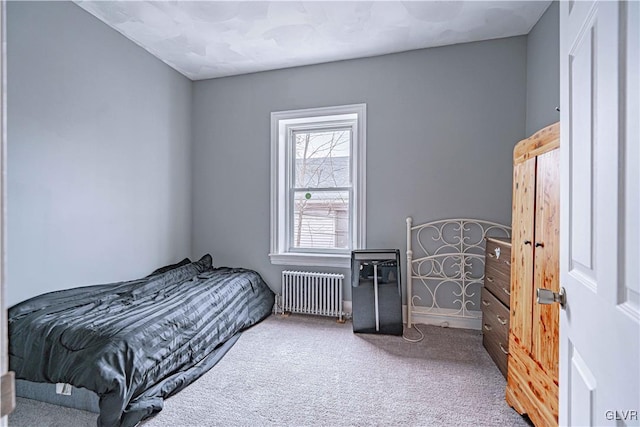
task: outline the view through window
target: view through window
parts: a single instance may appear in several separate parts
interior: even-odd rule
[[[343,106],[274,112],[271,116],[271,241],[270,259],[273,264],[295,265],[349,267],[351,250],[364,247],[366,226],[365,205],[365,162],[366,104],[356,104]]]
[[[325,249],[349,249],[349,217],[351,193],[350,164],[351,140],[351,128],[328,130],[294,132],[295,154],[294,184],[292,188],[293,220],[293,229],[291,247],[296,248]]]

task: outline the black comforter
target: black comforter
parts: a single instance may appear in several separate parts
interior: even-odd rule
[[[35,382],[66,383],[96,392],[100,396],[98,426],[133,426],[142,419],[162,409],[162,400],[201,376],[209,367],[207,361],[217,347],[243,329],[255,324],[270,313],[275,298],[272,292],[256,272],[243,269],[211,268],[211,257],[205,256],[200,261],[181,266],[134,281],[64,290],[37,296],[9,309],[10,367],[19,378]]]

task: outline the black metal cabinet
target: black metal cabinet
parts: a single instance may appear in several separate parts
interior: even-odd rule
[[[400,251],[396,249],[370,249],[366,250],[354,250],[351,257],[353,328],[354,332],[399,335],[403,333],[401,292]]]

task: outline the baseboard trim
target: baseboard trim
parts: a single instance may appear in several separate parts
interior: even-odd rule
[[[419,308],[414,308],[412,319],[412,324],[423,324],[447,327],[478,330],[482,330],[482,311],[471,311],[470,315],[474,317],[461,317],[453,315],[458,311],[453,309],[423,309]],[[343,313],[348,316],[352,315],[352,301],[343,301]],[[403,317],[403,323],[407,324],[407,305],[402,305]]]
[[[352,301],[349,301],[343,300],[343,313],[347,314],[348,315],[352,315]]]
[[[415,306],[412,315],[412,324],[422,324],[465,329],[482,330],[482,311],[471,311],[470,315],[474,317],[462,317],[454,315],[459,310],[449,309],[422,309]],[[407,306],[403,304],[403,322],[407,324]]]

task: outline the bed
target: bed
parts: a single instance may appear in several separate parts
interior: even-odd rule
[[[510,237],[511,230],[510,226],[483,220],[458,218],[438,220],[415,225],[409,216],[406,221],[407,255],[406,295],[407,313],[407,327],[411,328],[413,323],[418,323],[481,330],[480,294],[484,281],[485,237]]]
[[[182,389],[210,369],[220,357],[220,350],[242,330],[270,315],[274,301],[274,294],[256,271],[236,268],[213,268],[211,256],[207,255],[196,262],[185,261],[159,269],[142,279],[112,284],[89,286],[47,293],[22,302],[9,309],[9,363],[17,378],[35,383],[63,383],[95,393],[99,398],[98,426],[107,427],[116,426],[129,427],[161,410],[164,399]]]

